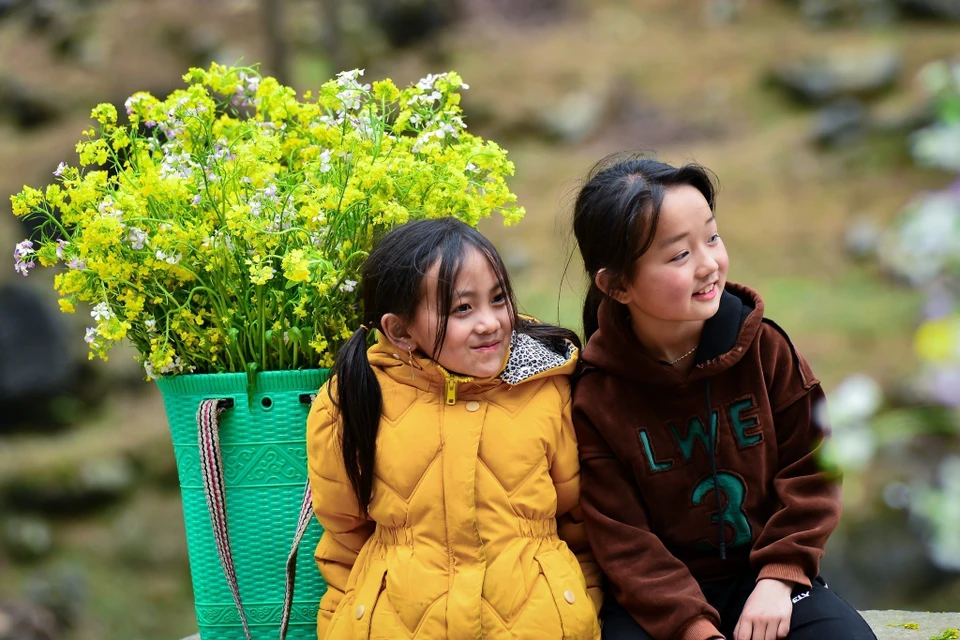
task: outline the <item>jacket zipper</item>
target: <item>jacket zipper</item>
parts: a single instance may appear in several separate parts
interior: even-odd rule
[[[457,387],[457,381],[451,377],[445,377],[445,399],[447,405],[456,405]]]
[[[471,382],[475,379],[471,377],[458,376],[450,373],[437,363],[437,367],[444,377],[444,390],[445,404],[451,406],[456,404],[457,400],[457,384],[465,382]]]

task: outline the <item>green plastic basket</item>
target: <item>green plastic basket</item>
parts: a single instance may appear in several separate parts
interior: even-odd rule
[[[186,374],[158,380],[172,434],[182,495],[189,557],[199,631],[202,640],[237,640],[245,637],[242,624],[217,553],[201,475],[198,442],[197,410],[203,399],[232,399],[234,404],[220,415],[219,429],[230,540],[243,607],[254,640],[278,639],[285,588],[285,566],[296,531],[307,475],[305,436],[310,394],[315,394],[329,374],[324,370],[262,372],[256,376],[251,403],[247,391],[247,374]],[[316,639],[316,619],[320,598],[326,588],[312,556],[323,530],[314,517],[302,540],[297,560],[296,587],[287,638],[302,640]]]

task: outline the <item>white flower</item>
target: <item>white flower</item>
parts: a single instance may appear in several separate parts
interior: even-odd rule
[[[150,335],[156,335],[156,320],[152,318],[148,318],[144,323],[147,330]]]
[[[133,249],[139,250],[143,249],[148,240],[148,236],[146,232],[136,227],[134,227],[129,230],[128,238]]]
[[[53,175],[57,177],[61,177],[63,173],[63,172],[67,167],[66,163],[62,162],[61,161],[58,165],[57,169],[53,172]]]
[[[358,282],[351,280],[347,279],[338,289],[342,292],[353,292]]]
[[[84,341],[88,344],[93,344],[96,340],[98,333],[98,329],[94,327],[88,327],[86,329]]]
[[[882,391],[878,383],[872,377],[862,374],[855,374],[848,377],[835,387],[830,397],[828,405],[828,412],[831,423],[835,426],[841,426],[852,422],[865,421],[874,415],[879,408],[883,397]]]
[[[172,265],[177,264],[182,258],[182,254],[178,253],[166,254],[162,250],[158,249],[155,254],[157,259],[164,261]]]
[[[107,321],[113,318],[113,315],[109,307],[106,302],[101,302],[94,306],[90,316],[99,321]]]
[[[324,149],[320,155],[320,160],[321,164],[320,171],[325,173],[331,170],[332,151]]]

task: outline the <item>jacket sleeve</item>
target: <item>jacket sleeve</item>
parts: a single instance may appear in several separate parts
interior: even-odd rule
[[[349,577],[360,550],[374,531],[375,523],[361,516],[359,507],[343,466],[340,450],[339,428],[333,416],[326,386],[320,390],[307,421],[308,473],[312,491],[313,509],[324,531],[315,552],[315,559],[328,589],[321,599],[318,617],[318,637],[322,640],[348,586]]]
[[[568,381],[557,384],[563,399],[560,428],[550,467],[550,473],[556,489],[557,497],[557,522],[558,534],[576,556],[586,581],[586,589],[598,613],[603,601],[602,573],[588,542],[580,504],[580,469],[576,437],[571,416],[572,402]]]
[[[839,476],[822,468],[820,461],[824,439],[828,431],[821,416],[825,416],[825,401],[823,391],[806,362],[793,348],[785,334],[769,335],[775,344],[772,353],[768,384],[775,428],[780,469],[773,479],[773,486],[781,506],[767,522],[757,539],[750,556],[751,567],[759,573],[758,579],[773,578],[810,586],[812,578],[818,576],[820,559],[829,536],[838,524],[841,509]]]
[[[656,638],[677,638],[683,640],[706,640],[723,637],[717,629],[720,623],[717,611],[708,604],[697,583],[685,565],[671,554],[650,528],[645,505],[634,480],[602,435],[583,411],[575,404],[573,415],[580,450],[582,482],[581,501],[588,537],[600,566],[610,581],[617,600],[647,633]]]

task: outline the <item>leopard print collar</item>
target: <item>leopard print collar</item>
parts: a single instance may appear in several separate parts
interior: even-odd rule
[[[576,348],[573,344],[567,341],[549,346],[525,334],[514,331],[511,337],[510,352],[506,366],[500,375],[500,379],[509,384],[516,385],[539,374],[565,365],[574,355]],[[555,345],[556,349],[550,347]]]

